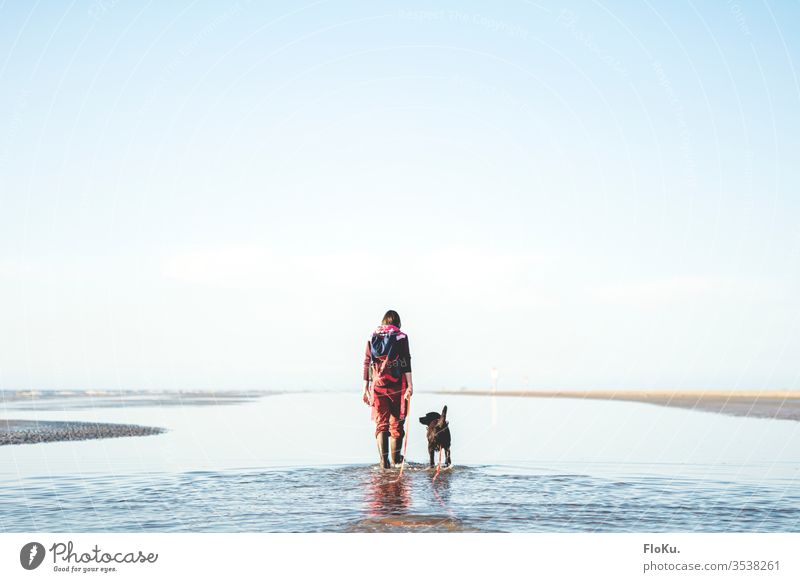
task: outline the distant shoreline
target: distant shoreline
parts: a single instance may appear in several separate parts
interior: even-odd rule
[[[153,406],[197,406],[226,405],[249,402],[276,392],[256,391],[201,391],[122,390],[118,391],[79,390],[57,391],[42,390],[38,391],[0,391],[0,412],[9,415],[16,411],[56,411]],[[97,422],[25,420],[0,418],[0,446],[44,443],[155,435],[165,432],[164,428],[137,425]]]
[[[51,405],[57,403],[68,408],[90,406],[94,408],[128,406],[208,405],[232,404],[252,401],[267,395],[280,393],[275,391],[221,390],[201,390],[179,391],[157,390],[27,390],[9,391],[0,391],[0,405],[4,404],[18,409],[31,407],[37,409],[45,407],[52,411]]]
[[[638,402],[717,413],[735,416],[800,421],[800,391],[721,391],[717,390],[699,391],[665,391],[661,390],[643,391],[611,391],[607,390],[595,391],[577,391],[503,390],[439,390],[434,392],[440,394],[510,397],[558,398],[591,399]]]

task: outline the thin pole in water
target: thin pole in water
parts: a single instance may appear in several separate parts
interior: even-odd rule
[[[491,370],[492,386],[491,393],[492,391],[491,404],[491,426],[493,427],[497,426],[497,418],[498,414],[497,409],[497,399],[496,395],[497,387],[497,382],[499,375],[498,369],[493,367]]]

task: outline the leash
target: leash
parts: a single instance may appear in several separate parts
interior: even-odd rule
[[[443,448],[441,446],[439,449],[439,453],[438,464],[436,472],[431,482],[435,482],[435,481],[438,476],[440,472],[441,467],[442,453]]]
[[[405,430],[403,450],[403,457],[400,469],[397,480],[394,482],[399,482],[402,476],[404,469],[406,458],[406,452],[407,448],[409,431],[409,426],[404,426]],[[405,410],[405,419],[409,418],[411,395],[408,396],[406,405]]]

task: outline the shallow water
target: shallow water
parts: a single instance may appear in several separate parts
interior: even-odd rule
[[[800,492],[793,482],[757,486],[722,480],[642,477],[619,480],[576,474],[507,473],[491,467],[457,467],[443,471],[434,482],[434,472],[422,466],[411,466],[399,480],[397,471],[383,472],[372,466],[344,466],[285,470],[196,472],[129,476],[124,479],[99,475],[86,478],[34,478],[26,480],[21,490],[2,489],[0,501],[4,508],[0,521],[3,531],[273,531],[303,532],[326,531],[743,531],[797,531],[800,524]]]
[[[166,434],[147,437],[0,447],[0,531],[622,531],[800,531],[800,423],[731,417],[634,403],[513,398],[497,399],[447,395],[453,438],[453,466],[437,476],[421,462],[426,458],[423,425],[410,425],[409,464],[403,475],[377,469],[368,413],[353,394],[305,394],[268,397],[256,402],[219,407],[148,407],[51,411],[5,411],[5,417],[109,421],[159,425],[170,429]],[[439,408],[445,397],[422,394],[415,398],[415,414]]]

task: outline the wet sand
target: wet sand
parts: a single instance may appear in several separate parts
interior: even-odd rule
[[[234,404],[252,401],[271,393],[260,391],[185,391],[181,392],[134,390],[110,391],[0,391],[0,402],[6,415],[14,410],[57,411],[106,408],[158,406],[200,406]],[[0,419],[0,446],[9,445],[154,435],[164,432],[164,428],[136,425],[95,422],[52,421]]]
[[[639,402],[739,416],[800,421],[800,391],[545,391],[511,390],[443,390],[436,393],[483,396],[504,396],[554,398],[595,399]]]
[[[136,425],[64,421],[6,420],[0,420],[0,446],[7,445],[30,444],[49,442],[87,440],[92,439],[155,435],[162,433],[165,429],[154,427]]]

